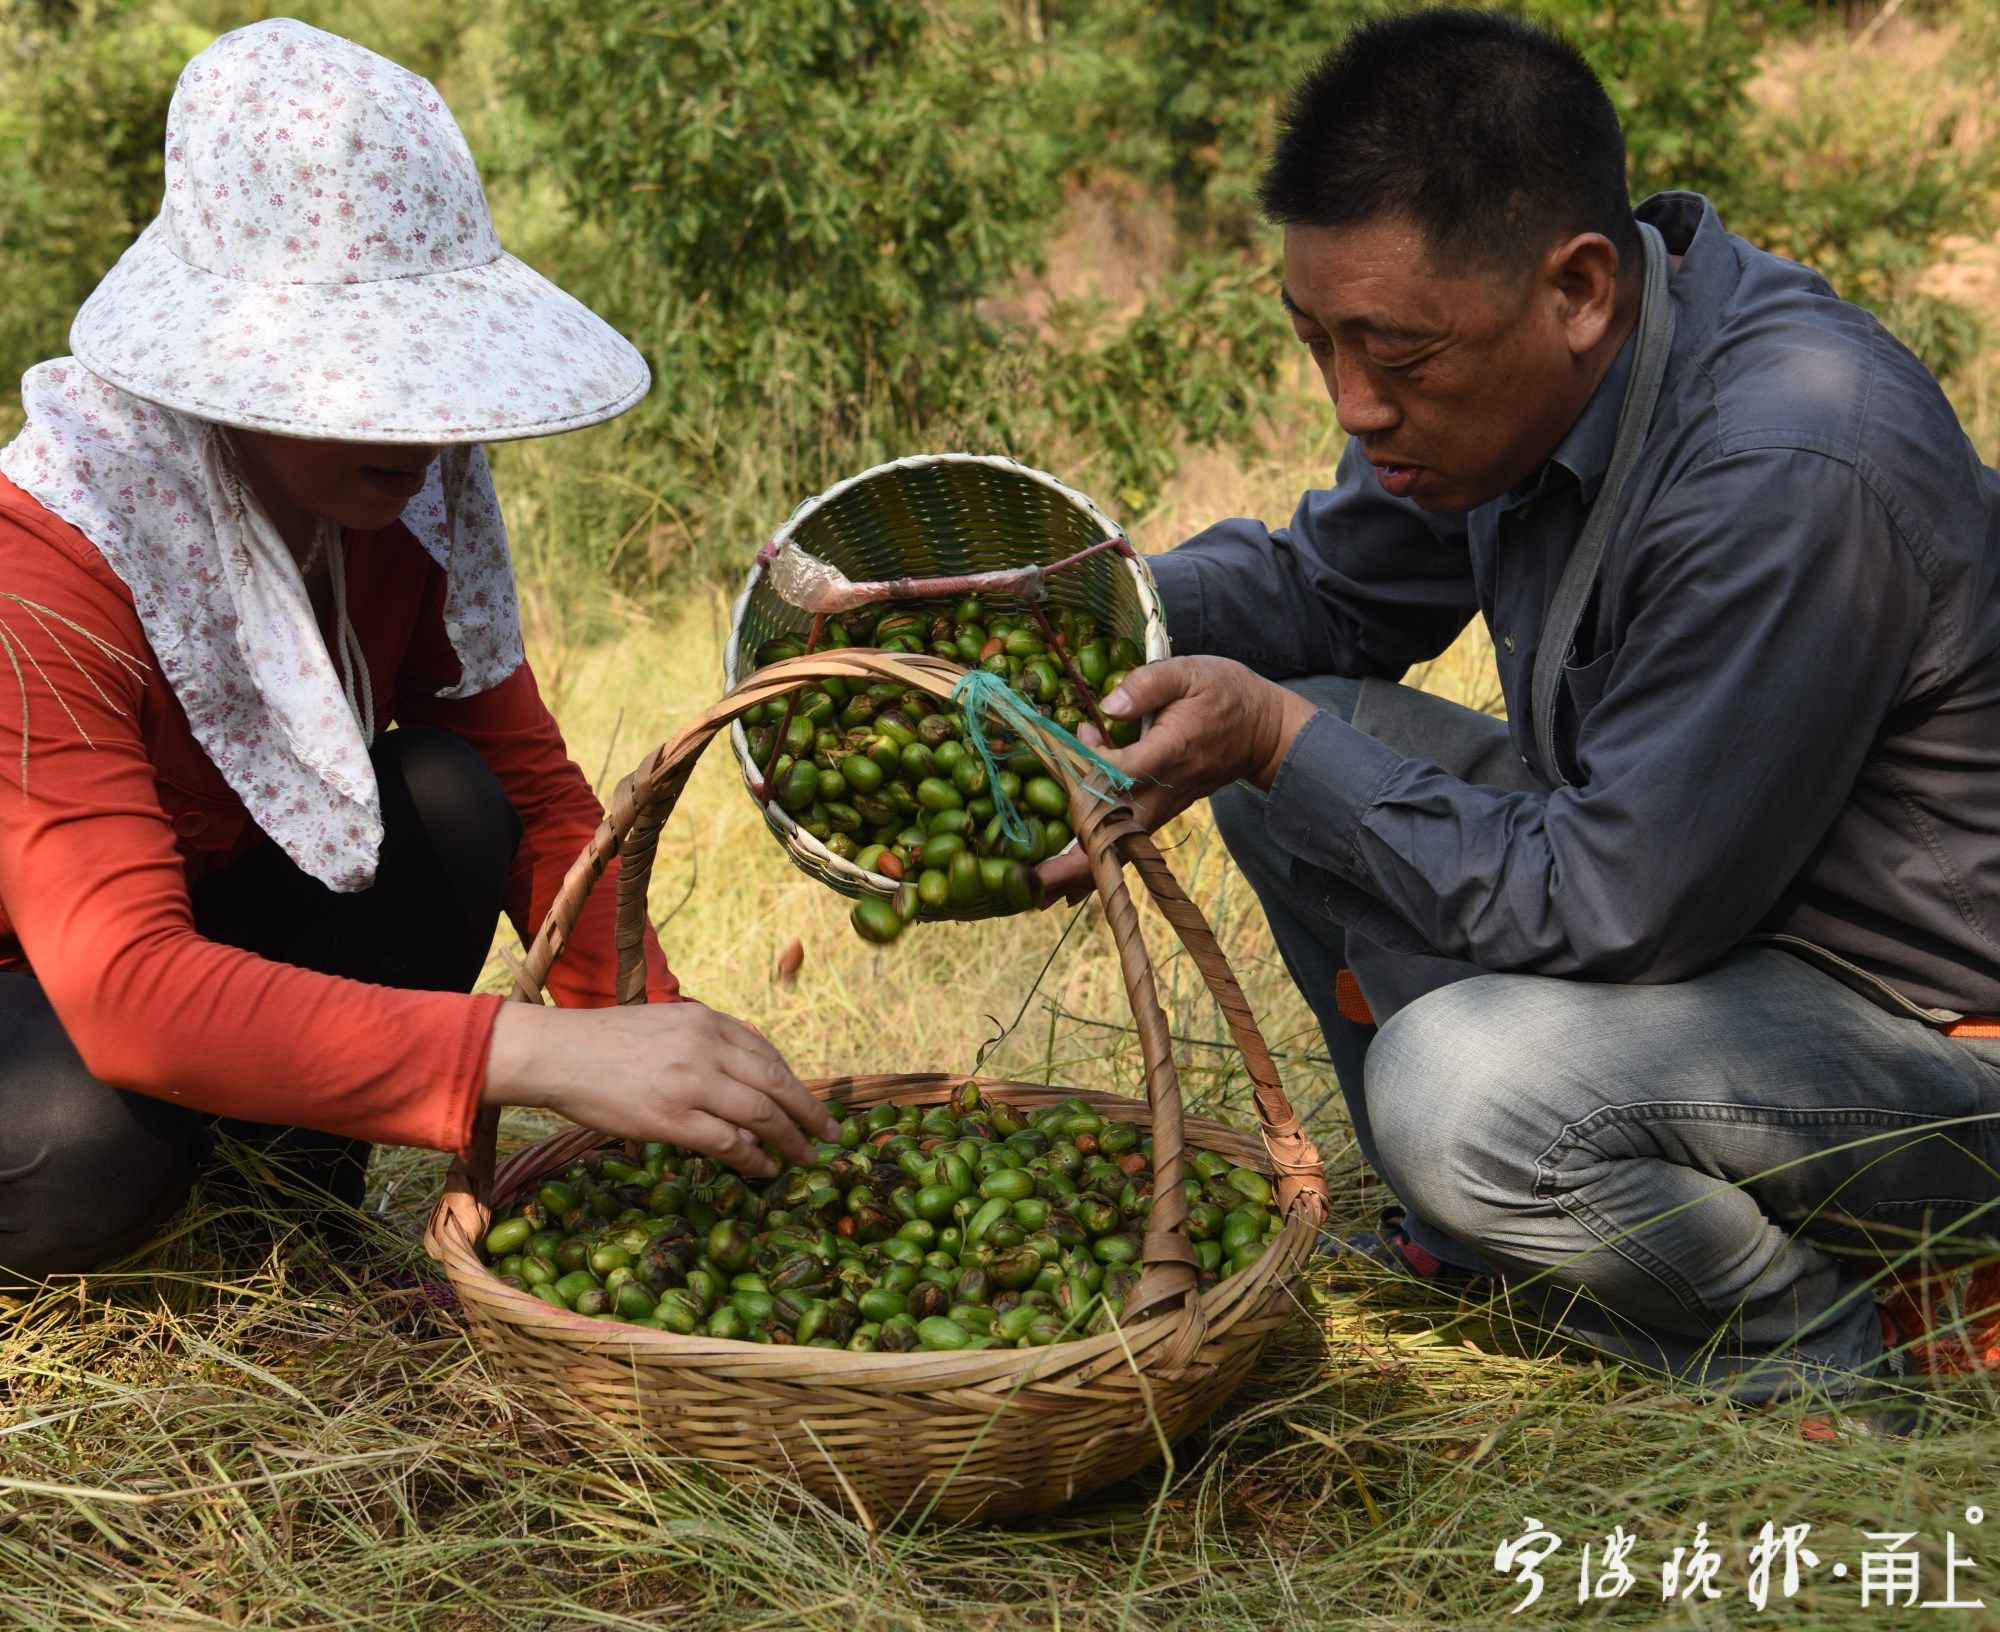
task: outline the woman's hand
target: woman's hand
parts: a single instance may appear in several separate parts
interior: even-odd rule
[[[622,1138],[673,1143],[715,1157],[752,1177],[770,1177],[778,1171],[764,1144],[790,1161],[809,1165],[813,1154],[808,1137],[835,1138],[838,1127],[763,1036],[744,1023],[691,1002],[565,1010],[507,1002],[496,1016],[482,1101],[486,1105],[524,1105],[550,1109],[588,1128]]]
[[[1137,719],[1152,713],[1154,721],[1141,740],[1123,751],[1110,750],[1092,726],[1083,727],[1084,740],[1136,780],[1127,796],[1141,823],[1150,831],[1200,799],[1233,782],[1244,779],[1267,791],[1296,735],[1316,710],[1308,700],[1234,661],[1210,657],[1166,659],[1134,670],[1099,705],[1108,718]],[[1043,864],[1039,871],[1046,903],[1079,898],[1090,886],[1089,865],[1080,848]]]

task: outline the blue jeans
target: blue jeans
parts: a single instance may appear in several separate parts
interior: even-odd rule
[[[1325,915],[1326,888],[1268,838],[1261,795],[1239,784],[1212,801],[1221,836],[1261,899],[1288,968],[1322,1023],[1363,1156],[1408,1207],[1410,1234],[1449,1263],[1498,1271],[1510,1297],[1591,1346],[1705,1389],[1755,1401],[1813,1382],[1839,1393],[1880,1364],[1884,1349],[1872,1293],[1884,1265],[1924,1252],[1992,1253],[2000,1239],[2000,1042],[1957,1040],[1882,1008],[1810,965],[1776,949],[1741,949],[1684,983],[1625,986],[1485,971],[1452,959],[1389,953]],[[1501,723],[1386,682],[1302,681],[1293,688],[1402,749],[1472,779],[1527,786]],[[1351,961],[1380,1029],[1338,1015],[1333,980]]]

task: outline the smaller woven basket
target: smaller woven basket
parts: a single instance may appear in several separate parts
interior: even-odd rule
[[[479,1253],[495,1207],[566,1168],[604,1136],[577,1129],[524,1149],[494,1174],[496,1117],[481,1116],[470,1159],[454,1163],[425,1240],[452,1279],[477,1339],[504,1383],[581,1429],[605,1422],[730,1473],[784,1476],[873,1526],[1008,1515],[1051,1508],[1135,1472],[1214,1412],[1249,1373],[1270,1337],[1296,1312],[1290,1284],[1312,1251],[1329,1199],[1316,1150],[1303,1135],[1254,1020],[1210,929],[1128,807],[1071,786],[1072,816],[1115,944],[1142,1051],[1147,1100],[1084,1093],[1098,1113],[1151,1130],[1155,1199],[1141,1253],[1142,1272],[1118,1330],[1039,1348],[938,1353],[864,1354],[679,1335],[576,1315],[499,1281]],[[772,664],[652,754],[616,787],[607,819],[565,880],[509,995],[535,1002],[591,888],[614,855],[622,858],[616,887],[620,1002],[645,1002],[645,900],[658,835],[703,749],[746,709],[822,676],[891,682],[946,698],[962,671],[933,659],[847,649]],[[1123,869],[1134,869],[1215,995],[1251,1082],[1261,1138],[1185,1114],[1165,1017]],[[1271,1176],[1284,1225],[1256,1264],[1201,1292],[1182,1188],[1190,1144]],[[840,1077],[808,1086],[852,1106],[944,1102],[964,1078],[940,1075]],[[1031,1110],[1070,1097],[1062,1087],[988,1082],[998,1097]]]
[[[998,456],[949,453],[906,457],[865,470],[802,504],[773,537],[772,546],[794,544],[858,581],[940,576],[1049,564],[1123,533],[1090,499],[1049,475]],[[1107,551],[1047,579],[1049,602],[1088,611],[1111,635],[1130,639],[1151,663],[1170,655],[1165,619],[1151,574],[1139,556]],[[796,865],[846,895],[893,897],[897,883],[833,854],[776,801],[756,798],[761,774],[741,724],[732,728],[732,742],[747,790]],[[806,636],[813,620],[778,596],[762,563],[754,564],[735,606],[724,660],[725,684],[732,688],[748,676],[756,648],[777,635]],[[983,911],[925,908],[923,917],[985,916]]]

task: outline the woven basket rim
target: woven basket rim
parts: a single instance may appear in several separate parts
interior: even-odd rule
[[[530,1314],[536,1327],[578,1351],[625,1350],[662,1362],[702,1366],[723,1360],[746,1376],[762,1373],[784,1376],[802,1386],[908,1385],[897,1393],[986,1385],[1002,1379],[1028,1382],[1047,1364],[1068,1372],[1087,1366],[1093,1376],[1109,1367],[1144,1366],[1136,1357],[1177,1327],[1182,1316],[1174,1308],[1107,1332],[1035,1348],[897,1353],[854,1353],[671,1333],[591,1318],[548,1304],[527,1291],[506,1286],[480,1258],[477,1245],[451,1219],[441,1225],[433,1250],[462,1299],[470,1292],[498,1319]],[[1297,1202],[1282,1227],[1253,1265],[1199,1294],[1199,1304],[1210,1319],[1207,1341],[1226,1336],[1238,1317],[1256,1307],[1264,1294],[1288,1285],[1307,1261],[1318,1227],[1308,1208]],[[503,1198],[501,1181],[543,1176],[534,1158],[562,1147],[593,1148],[610,1140],[590,1130],[575,1128],[548,1135],[508,1155],[496,1174],[493,1199],[479,1208],[483,1228]],[[1005,1100],[1009,1089],[1055,1098],[1074,1097],[1119,1109],[1120,1119],[1150,1126],[1153,1114],[1147,1102],[1102,1091],[979,1077],[973,1079]],[[965,1077],[962,1073],[905,1073],[876,1102],[923,1103],[922,1094],[943,1101]],[[1190,1136],[1211,1130],[1253,1147],[1241,1164],[1276,1171],[1259,1136],[1207,1117],[1186,1115]],[[850,1076],[808,1081],[809,1091],[850,1083]]]
[[[905,456],[880,463],[843,479],[801,503],[770,539],[772,545],[783,545],[812,514],[847,491],[900,472],[937,464],[971,464],[1003,469],[1028,478],[1056,494],[1097,524],[1104,538],[1124,537],[1124,533],[1089,497],[1050,474],[1002,455],[947,452]],[[891,898],[898,888],[896,881],[865,870],[831,852],[775,800],[758,800],[755,793],[760,768],[750,750],[747,733],[740,720],[729,727],[729,739],[743,782],[769,828],[803,869],[826,876],[852,894]],[[1164,611],[1153,576],[1143,557],[1135,553],[1118,558],[1131,577],[1146,622],[1142,649],[1147,663],[1170,657]],[[754,560],[732,607],[724,654],[724,685],[731,689],[740,681],[741,637],[750,601],[766,570],[761,560]],[[981,911],[924,911],[924,918],[940,920],[985,917]]]

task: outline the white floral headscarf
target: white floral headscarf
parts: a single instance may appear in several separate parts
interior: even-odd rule
[[[0,472],[90,539],[131,594],[147,639],[200,745],[257,823],[301,869],[337,891],[357,891],[372,884],[382,836],[379,794],[366,743],[315,620],[297,564],[254,498],[235,482],[227,436],[214,424],[139,400],[65,358],[37,365],[23,379],[26,426],[0,453]],[[482,448],[450,446],[430,468],[426,486],[404,511],[403,522],[447,574],[445,630],[462,663],[460,681],[440,694],[459,697],[485,691],[514,673],[523,657],[508,540]]]

